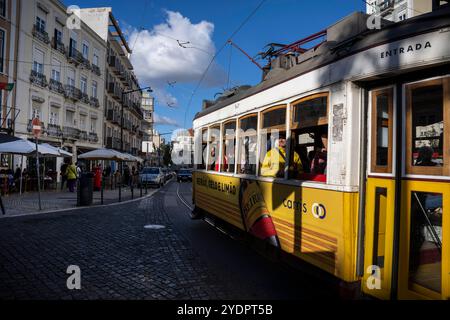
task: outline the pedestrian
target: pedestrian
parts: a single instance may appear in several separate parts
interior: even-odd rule
[[[99,165],[95,168],[94,175],[94,191],[99,191],[101,190],[102,180],[102,169],[100,165]]]
[[[69,190],[71,193],[75,192],[75,184],[77,180],[77,167],[70,161],[66,170],[67,179],[67,183]]]
[[[67,175],[66,173],[68,165],[67,162],[65,162],[61,165],[60,169],[61,181],[61,191],[63,191],[64,187],[65,182],[67,186]]]

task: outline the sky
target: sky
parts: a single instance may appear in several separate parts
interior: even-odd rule
[[[233,42],[253,57],[264,50],[265,46],[270,43],[289,44],[326,28],[354,11],[365,11],[365,4],[363,0],[224,0],[128,0],[63,0],[66,5],[77,5],[82,8],[97,7],[113,7],[113,13],[127,37],[133,52],[131,59],[140,83],[141,87],[151,86],[154,92],[156,128],[160,133],[167,134],[182,128],[191,128],[194,115],[201,110],[202,101],[206,99],[214,100],[215,95],[235,86],[244,85],[257,85],[262,79],[262,71],[244,55],[235,48],[225,44],[232,34],[246,21],[237,34],[232,38]],[[204,72],[214,56],[217,55],[207,73]],[[247,22],[247,17],[264,1]],[[195,90],[204,74],[204,78],[198,90]],[[262,65],[266,64],[264,60],[257,60]]]

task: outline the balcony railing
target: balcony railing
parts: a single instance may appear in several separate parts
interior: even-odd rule
[[[66,55],[67,51],[65,46],[64,43],[60,42],[55,38],[53,38],[53,48],[58,51],[64,55]]]
[[[98,134],[93,132],[90,132],[88,138],[89,142],[96,143],[100,142],[99,141]]]
[[[45,30],[45,29],[38,25],[35,25],[34,24],[32,33],[34,37],[43,42],[46,44],[48,44],[50,43],[50,39],[48,34]]]
[[[108,93],[110,93],[113,97],[114,98],[118,101],[120,101],[122,98],[122,91],[121,89],[117,83],[112,82],[108,84]]]
[[[63,134],[61,127],[59,125],[49,124],[48,127],[47,131],[47,135],[51,137],[55,137],[58,138],[62,136]]]
[[[106,142],[106,147],[110,149],[115,149],[119,150],[121,146],[120,145],[120,139],[112,137],[107,137]]]
[[[74,48],[70,48],[68,54],[68,60],[70,63],[74,63],[76,65],[82,64],[84,62],[84,58],[82,54],[76,49]]]
[[[79,139],[84,141],[88,141],[88,133],[85,131],[80,131],[79,138]]]
[[[32,132],[33,126],[32,121],[34,120],[29,120],[27,127],[27,131],[30,133]],[[42,121],[41,123],[41,133],[46,133],[46,130],[45,125]]]
[[[82,55],[82,60],[81,65],[84,69],[91,70],[92,67],[90,61],[86,58],[83,56]]]
[[[90,97],[90,104],[92,107],[99,108],[100,106],[100,104],[98,98],[92,97]]]
[[[54,92],[60,94],[65,95],[66,93],[64,87],[62,83],[54,79],[50,79],[49,84],[49,89]]]
[[[82,95],[81,90],[75,87],[70,85],[66,85],[65,87],[66,95],[67,98],[72,100],[74,101],[78,101],[82,99]]]
[[[80,137],[80,130],[76,128],[66,126],[66,127],[63,128],[63,131],[64,137],[75,139],[79,139]]]
[[[120,124],[120,117],[119,113],[114,111],[115,110],[108,110],[106,116],[107,120],[117,124]]]
[[[93,73],[97,75],[97,76],[101,76],[101,72],[100,67],[94,64],[92,64],[91,68]]]
[[[82,91],[81,96],[81,100],[80,98],[81,102],[82,102],[86,104],[90,104],[90,99],[88,94],[87,93],[83,93]]]
[[[34,70],[31,70],[30,81],[33,84],[37,85],[41,87],[47,87],[48,85],[48,83],[45,75]]]

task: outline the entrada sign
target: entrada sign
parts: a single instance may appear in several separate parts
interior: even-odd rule
[[[430,42],[428,41],[425,43],[418,43],[414,45],[404,46],[396,48],[381,52],[381,59],[397,56],[406,53],[419,51],[425,49],[430,48],[432,47]]]

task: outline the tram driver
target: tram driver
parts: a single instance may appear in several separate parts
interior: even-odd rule
[[[286,133],[280,132],[278,137],[275,141],[274,147],[268,151],[264,158],[261,168],[261,176],[265,177],[282,178],[284,177],[284,172],[286,161]],[[293,160],[289,168],[290,174],[297,175],[304,173],[302,163],[299,154],[294,150]]]

